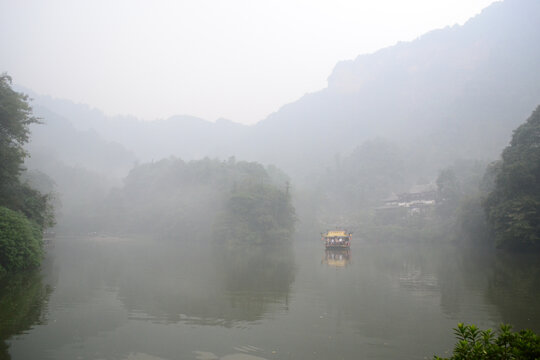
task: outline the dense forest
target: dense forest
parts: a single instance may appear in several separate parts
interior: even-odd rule
[[[206,159],[188,162],[178,159],[171,158],[152,163],[137,165],[125,179],[122,187],[113,189],[94,218],[95,229],[116,234],[142,234],[175,239],[186,242],[207,241],[212,238],[218,241],[262,244],[290,239],[294,229],[295,215],[289,192],[289,181],[286,175],[274,167],[265,168],[258,163],[239,161],[231,158],[226,161]]]

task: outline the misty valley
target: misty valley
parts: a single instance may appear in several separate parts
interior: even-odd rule
[[[336,64],[324,89],[304,95],[250,126],[223,119],[212,122],[185,114],[147,122],[132,116],[112,116],[89,106],[45,95],[20,85],[9,73],[0,73],[0,359],[247,360],[304,359],[536,359],[540,357],[540,75],[540,2],[533,0],[505,0],[494,3],[463,24],[432,31],[410,42],[401,43]]]

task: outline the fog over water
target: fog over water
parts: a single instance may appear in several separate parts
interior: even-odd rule
[[[42,123],[32,123],[20,182],[49,196],[57,224],[44,232],[45,256],[41,268],[17,273],[0,272],[0,359],[256,360],[259,359],[410,359],[450,356],[455,344],[453,329],[460,322],[496,329],[502,323],[539,332],[540,261],[537,240],[539,201],[524,190],[538,194],[538,129],[540,129],[540,2],[535,0],[476,1],[467,5],[446,5],[448,18],[433,9],[433,4],[382,2],[386,9],[342,1],[332,5],[299,1],[286,5],[59,2],[9,4],[0,1],[0,43],[11,49],[0,59],[0,71],[13,77],[13,89],[28,95],[34,114]],[[514,248],[496,221],[506,216],[498,202],[511,192],[500,189],[507,182],[523,201],[502,204],[523,214],[510,213],[520,242]],[[387,41],[404,22],[418,24],[403,30],[403,42]],[[380,27],[356,27],[356,23],[388,24],[388,35]],[[351,248],[335,249],[351,233]],[[21,19],[26,24],[18,38],[13,31]],[[319,43],[319,51],[310,50],[309,44]],[[21,48],[29,52],[22,62]]]

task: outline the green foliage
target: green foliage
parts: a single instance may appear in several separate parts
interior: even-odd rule
[[[215,227],[215,237],[221,241],[225,241],[228,245],[233,247],[237,245],[278,243],[289,240],[294,228],[295,220],[294,209],[291,204],[289,195],[285,189],[280,189],[270,184],[263,184],[246,181],[235,186]]]
[[[4,207],[0,207],[0,267],[8,271],[16,271],[39,266],[43,254],[42,245],[42,232],[40,227],[36,224],[31,222],[23,215],[8,209]]]
[[[23,146],[28,141],[30,132],[29,126],[34,123],[38,123],[38,119],[32,116],[32,110],[28,103],[28,96],[12,91],[11,84],[11,78],[3,73],[0,77],[0,204],[6,204],[6,196],[9,196],[10,185],[18,182],[18,177],[22,169],[22,165],[26,156],[28,155]]]
[[[22,213],[42,229],[54,225],[54,219],[49,195],[44,195],[30,187],[27,183],[21,182],[20,177],[24,160],[27,156],[24,146],[29,139],[30,132],[29,125],[40,122],[32,114],[32,110],[28,103],[28,96],[12,91],[11,84],[11,78],[3,73],[0,77],[0,205]]]
[[[474,325],[465,325],[461,322],[454,330],[458,342],[455,346],[452,357],[448,358],[441,358],[435,355],[433,359],[440,360],[448,359],[455,360],[466,360],[499,359],[503,360],[518,359],[530,359],[532,360],[540,358],[540,337],[530,330],[523,330],[516,332],[511,332],[511,326],[502,324],[497,335],[491,329],[485,330],[481,330]]]
[[[534,248],[540,248],[540,105],[524,124],[515,129],[510,145],[502,152],[502,161],[497,169],[497,173],[495,181],[495,186],[485,201],[484,205],[489,221],[495,233],[496,246],[511,250],[522,250]]]
[[[54,225],[54,213],[51,201],[53,195],[47,194],[43,194],[32,188],[26,183],[14,183],[6,188],[10,189],[10,194],[6,198],[5,206],[22,213],[29,219],[37,224],[42,229],[50,227]]]
[[[154,163],[140,165],[134,168],[125,180],[124,187],[112,193],[101,213],[103,227],[117,233],[136,233],[151,234],[158,237],[179,238],[189,241],[198,241],[215,237],[223,240],[232,238],[243,239],[251,243],[266,242],[270,239],[281,238],[291,234],[294,224],[294,213],[288,192],[288,180],[284,174],[275,168],[266,169],[258,163],[238,161],[231,158],[227,161],[206,159],[188,162],[172,158]]]

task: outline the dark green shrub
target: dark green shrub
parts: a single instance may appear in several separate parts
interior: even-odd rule
[[[540,337],[530,330],[522,330],[518,332],[512,332],[510,325],[502,324],[496,335],[491,329],[485,330],[481,330],[474,325],[465,325],[460,322],[454,332],[459,342],[455,346],[452,357],[448,358],[441,358],[434,355],[434,360],[443,360],[447,359],[456,360],[472,360],[495,359],[509,360],[512,359],[540,359]]]
[[[41,228],[36,224],[30,221],[23,215],[4,207],[0,207],[0,269],[4,269],[7,271],[15,271],[39,266],[43,253]]]

